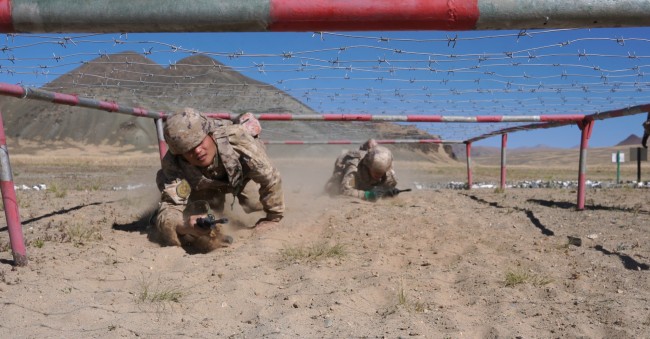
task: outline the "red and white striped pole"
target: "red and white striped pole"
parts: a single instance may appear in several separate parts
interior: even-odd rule
[[[164,139],[163,127],[163,123],[162,119],[158,118],[154,119],[156,127],[158,141],[159,151],[161,162],[164,157],[167,151],[167,147],[166,143]]]
[[[65,105],[83,107],[106,111],[130,115],[138,117],[159,118],[164,118],[166,114],[163,112],[152,112],[144,108],[121,105],[117,103],[83,97],[76,95],[54,92],[32,87],[23,86],[4,83],[0,83],[0,95],[11,96],[23,99],[31,99]]]
[[[502,134],[501,147],[501,175],[500,188],[501,190],[505,190],[506,180],[506,155],[507,141],[508,135],[506,134]]]
[[[468,190],[472,188],[472,184],[473,184],[472,180],[471,159],[471,143],[469,142],[467,143],[466,144],[466,153],[467,173],[467,188]]]
[[[411,30],[443,30],[452,31],[475,30],[558,28],[635,27],[647,25],[650,12],[650,3],[643,0],[595,1],[591,0],[519,0],[515,1],[493,0],[411,0],[405,1],[381,0],[327,1],[283,0],[260,0],[252,1],[230,0],[207,1],[149,0],[115,0],[108,2],[104,0],[71,1],[67,0],[0,0],[0,33],[97,32],[261,32],[268,31],[289,32]]]
[[[26,266],[28,262],[22,231],[13,179],[6,142],[6,137],[1,111],[0,114],[0,190],[2,197],[12,251],[15,265],[20,266]]]
[[[466,142],[474,142],[494,136],[513,132],[526,130],[545,129],[559,127],[576,123],[580,123],[586,120],[603,120],[607,119],[634,115],[642,113],[650,112],[650,104],[643,104],[640,105],[596,113],[588,115],[546,115],[538,116],[543,119],[541,121],[544,123],[537,123],[506,128],[494,131],[466,140]]]
[[[263,140],[262,143],[269,145],[310,145],[315,144],[334,145],[362,144],[368,140]],[[379,144],[410,144],[414,143],[423,144],[458,144],[463,143],[463,141],[455,140],[429,139],[374,139]]]
[[[330,122],[335,121],[380,122],[403,122],[426,123],[504,123],[527,122],[564,122],[567,124],[580,121],[585,118],[585,115],[564,115],[560,114],[550,115],[532,115],[528,116],[524,115],[472,116],[454,116],[432,115],[384,115],[362,114],[303,114],[281,113],[259,113],[253,114],[259,121],[325,121]],[[226,119],[232,120],[236,118],[235,114],[224,112],[206,112],[204,115],[211,118]]]
[[[500,123],[533,122],[562,123],[566,124],[581,121],[587,116],[583,115],[533,115],[463,116],[425,115],[383,115],[361,114],[303,114],[281,113],[258,113],[253,115],[259,120],[270,121],[322,121],[326,122],[339,121],[395,122],[434,123]],[[171,113],[161,112],[156,112],[140,107],[134,107],[122,104],[69,94],[49,91],[42,89],[0,82],[0,95],[9,96],[25,99],[30,99],[65,105],[89,108],[114,113],[125,114],[138,117],[146,117],[156,119],[164,119]],[[204,112],[205,117],[234,120],[238,115],[228,112]],[[635,114],[635,106],[621,111],[616,111],[614,116],[619,116]],[[649,110],[645,107],[640,106],[644,113]],[[531,125],[537,126],[542,124]]]
[[[585,202],[585,191],[586,169],[586,165],[588,142],[591,136],[592,130],[593,130],[594,120],[589,119],[585,119],[584,121],[578,124],[578,126],[581,130],[580,156],[579,161],[578,193],[577,200],[577,210],[584,210]]]

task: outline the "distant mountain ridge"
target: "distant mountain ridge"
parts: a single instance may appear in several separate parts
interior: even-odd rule
[[[627,145],[633,146],[637,146],[641,145],[642,140],[643,139],[635,134],[631,134],[630,136],[618,143],[614,146],[629,146]]]
[[[81,90],[85,92],[79,95],[99,100],[112,101],[134,107],[144,107],[156,111],[174,112],[188,106],[200,109],[211,108],[210,111],[255,112],[271,108],[299,113],[314,113],[311,109],[278,89],[242,75],[206,56],[196,55],[182,59],[175,65],[166,68],[135,52],[124,52],[118,54],[104,55],[86,63],[46,84],[42,89],[63,93],[77,93]],[[70,140],[96,144],[131,144],[137,147],[150,147],[157,144],[157,135],[153,121],[119,113],[108,113],[88,108],[56,105],[34,100],[24,100],[2,97],[0,101],[8,137],[41,140]],[[208,87],[193,84],[211,83],[215,85]]]
[[[124,52],[116,54],[103,55],[78,67],[46,84],[43,89],[55,92],[75,94],[82,90],[81,96],[136,107],[144,107],[153,111],[175,112],[187,106],[206,112],[224,111],[236,114],[247,112],[271,112],[299,114],[317,114],[314,110],[278,88],[245,76],[220,63],[211,57],[199,54],[190,56],[166,67],[161,66],[145,56],[135,52]],[[0,97],[0,104],[8,137],[18,140],[22,138],[39,141],[56,140],[69,140],[95,144],[132,145],[138,149],[155,150],[158,144],[155,126],[152,120],[119,113],[109,113],[88,108],[52,104],[42,101]],[[279,122],[263,121],[266,136],[295,139],[305,136],[327,139],[339,133],[348,133],[347,139],[365,139],[381,135],[383,139],[398,138],[430,138],[435,137],[412,126],[402,126],[391,123],[337,122]],[[433,144],[419,144],[410,146],[426,153],[436,151],[441,146]],[[451,148],[445,147],[446,153],[451,154]]]

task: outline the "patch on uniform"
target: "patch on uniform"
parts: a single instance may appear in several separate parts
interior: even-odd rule
[[[183,199],[187,199],[190,195],[191,191],[191,188],[187,180],[183,179],[176,187],[176,193],[179,197]]]

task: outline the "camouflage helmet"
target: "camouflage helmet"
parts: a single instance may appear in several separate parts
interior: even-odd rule
[[[364,163],[368,168],[371,172],[378,173],[385,173],[392,167],[392,163],[393,157],[391,151],[385,147],[381,146],[376,146],[371,148],[363,159]]]
[[[201,143],[210,131],[211,124],[205,116],[191,108],[185,108],[183,111],[175,113],[166,119],[163,129],[164,137],[171,153],[177,155],[188,152]]]

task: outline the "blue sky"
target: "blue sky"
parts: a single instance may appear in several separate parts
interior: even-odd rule
[[[405,32],[279,33],[215,33],[99,35],[70,34],[6,36],[0,59],[2,82],[39,86],[102,54],[129,50],[141,53],[164,66],[169,66],[194,53],[204,53],[248,76],[282,89],[321,113],[396,115],[412,114],[464,116],[496,115],[589,114],[650,102],[650,84],[646,75],[650,66],[650,29],[646,28],[534,31]],[[575,125],[562,128],[515,132],[509,135],[508,147],[529,147],[541,144],[556,147],[573,147],[580,143],[580,131]],[[641,135],[645,113],[633,116],[596,122],[590,143],[590,147],[604,147],[614,145],[631,134]],[[417,124],[421,128],[451,140],[469,138],[514,124]],[[500,146],[500,137],[491,137],[474,145]]]

